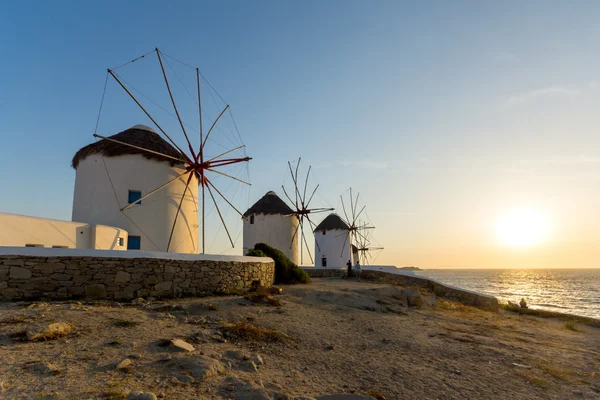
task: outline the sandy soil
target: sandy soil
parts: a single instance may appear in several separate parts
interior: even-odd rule
[[[388,285],[316,278],[311,285],[283,286],[282,307],[257,304],[238,296],[175,300],[135,306],[113,304],[68,302],[44,304],[0,303],[0,399],[126,399],[128,391],[152,392],[165,399],[289,399],[336,393],[369,393],[379,399],[600,399],[600,329],[580,325],[577,331],[568,330],[561,322],[533,317],[486,312],[453,303],[441,302],[434,308],[403,308],[394,297],[396,288]],[[282,342],[250,342],[235,336],[221,335],[219,329],[237,321],[277,330],[284,334]],[[66,322],[74,327],[73,332],[56,340],[29,342],[22,334],[37,323]],[[193,352],[177,352],[164,341],[179,337],[196,347]],[[132,365],[121,370],[115,366],[127,357]],[[199,368],[209,371],[204,378],[193,373]],[[265,362],[261,366],[256,354]]]

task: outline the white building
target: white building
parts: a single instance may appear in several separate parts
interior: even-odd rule
[[[128,232],[128,249],[148,251],[165,251],[181,253],[198,253],[198,179],[194,176],[191,180],[172,234],[171,245],[167,248],[179,204],[184,192],[188,175],[175,180],[164,188],[123,211],[120,210],[185,172],[183,165],[167,158],[103,139],[82,148],[75,154],[72,164],[76,171],[73,205],[72,220],[93,225],[106,225],[120,227]],[[180,157],[180,153],[150,128],[142,125],[138,125],[109,137],[113,139],[174,157]]]
[[[243,228],[243,242],[244,254],[247,254],[249,250],[253,249],[256,243],[265,243],[281,251],[293,262],[298,264],[299,260],[298,249],[299,231],[294,237],[294,233],[298,230],[298,219],[291,208],[280,198],[273,191],[269,191],[251,207],[244,213]]]
[[[20,215],[4,213],[0,213],[0,246],[25,247],[68,248],[94,249],[101,250],[126,250],[128,233],[124,229],[101,225],[91,225],[83,223]]]
[[[335,213],[331,213],[314,229],[315,243],[315,267],[344,268],[349,260],[353,265],[352,238],[349,226]]]

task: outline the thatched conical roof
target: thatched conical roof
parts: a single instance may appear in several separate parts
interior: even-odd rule
[[[275,192],[269,191],[260,199],[244,213],[244,217],[255,214],[274,214],[289,215],[295,213],[282,199],[277,196]]]
[[[341,217],[334,213],[331,213],[316,227],[314,231],[341,230],[350,230],[349,226],[341,219]]]
[[[154,151],[174,157],[181,158],[179,151],[166,141],[153,130],[147,126],[141,125],[136,125],[126,130],[109,137],[116,140]],[[76,169],[80,161],[93,154],[99,154],[106,157],[114,157],[122,155],[127,155],[138,154],[143,156],[148,159],[169,162],[174,166],[177,161],[154,154],[138,149],[102,139],[94,143],[92,143],[80,149],[74,156],[72,162],[72,167]]]

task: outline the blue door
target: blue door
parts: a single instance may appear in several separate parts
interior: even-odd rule
[[[130,236],[132,235],[128,236],[128,242],[127,249],[130,250],[140,250],[141,248],[141,237],[139,236]]]

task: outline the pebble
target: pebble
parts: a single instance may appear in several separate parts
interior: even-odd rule
[[[194,346],[180,339],[174,339],[170,341],[171,346],[174,350],[192,352],[195,350]]]
[[[133,363],[132,362],[130,359],[126,358],[119,363],[117,364],[116,368],[120,370],[127,369],[131,367]]]
[[[264,361],[262,357],[258,354],[253,354],[251,357],[251,359],[255,364],[261,366],[259,365],[264,365]]]

